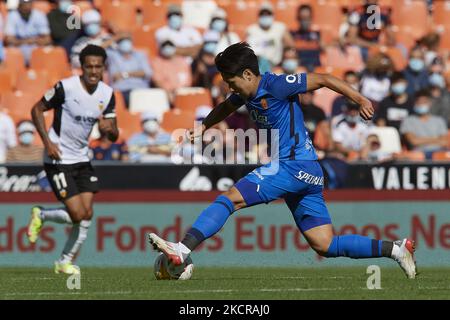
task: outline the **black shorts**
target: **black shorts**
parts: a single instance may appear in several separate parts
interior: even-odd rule
[[[83,162],[69,165],[49,164],[44,164],[44,167],[47,177],[56,196],[60,201],[64,201],[72,197],[81,193],[87,192],[98,193],[98,179],[90,162]]]

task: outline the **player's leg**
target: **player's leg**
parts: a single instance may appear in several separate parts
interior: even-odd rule
[[[73,224],[72,229],[70,233],[67,241],[64,247],[59,263],[63,264],[68,263],[72,263],[74,259],[77,255],[83,243],[86,239],[91,222],[92,215],[93,199],[94,194],[90,192],[84,192],[70,199],[69,203],[67,205],[70,211],[78,211],[81,216],[77,218],[78,222]]]
[[[409,278],[414,278],[415,274],[415,265],[413,257],[414,248],[412,242],[406,239],[399,242],[385,241],[355,234],[334,236],[331,221],[323,197],[322,192],[310,193],[303,196],[291,197],[286,201],[292,212],[297,225],[312,248],[320,255],[328,258],[337,257],[349,257],[354,259],[386,257],[396,259]]]
[[[244,198],[235,186],[228,191],[217,197],[214,202],[207,207],[198,217],[181,242],[177,243],[168,242],[160,238],[155,234],[149,234],[149,240],[154,248],[164,253],[174,264],[178,265],[182,263],[187,257],[198,245],[218,232],[226,222],[229,216],[234,212],[246,206]]]
[[[34,206],[31,210],[31,217],[27,233],[30,242],[35,243],[45,222],[52,222],[62,224],[70,224],[81,220],[78,220],[84,213],[77,210],[69,211],[66,206],[58,208],[46,208],[39,206]],[[53,191],[58,200],[64,203],[78,194],[78,189],[68,167],[53,165],[45,165],[45,169],[47,176]]]
[[[73,260],[77,255],[82,245],[87,238],[87,236],[93,214],[93,203],[94,195],[98,190],[98,185],[97,178],[93,169],[89,162],[76,165],[72,175],[76,185],[76,188],[79,194],[65,202],[67,208],[74,222],[73,226],[63,250],[60,260],[58,261],[59,265],[72,265]]]
[[[241,208],[253,206],[262,203],[268,203],[283,196],[285,191],[272,185],[270,181],[270,177],[262,178],[261,167],[254,171],[259,171],[257,175],[251,173],[237,182],[230,190],[217,197],[213,203],[201,213],[192,226],[187,232],[182,241],[177,244],[166,241],[153,234],[149,234],[149,240],[155,249],[162,251],[174,264],[181,264],[188,255],[201,243],[219,231],[224,225],[230,215]]]

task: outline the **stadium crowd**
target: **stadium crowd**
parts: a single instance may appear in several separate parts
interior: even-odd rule
[[[91,151],[94,160],[144,162],[170,162],[172,149],[181,147],[169,138],[173,129],[192,126],[194,120],[202,120],[215,105],[226,99],[230,92],[214,65],[214,57],[229,45],[244,40],[252,46],[259,58],[261,72],[287,73],[310,72],[327,72],[341,78],[372,101],[376,111],[372,123],[365,123],[359,118],[357,105],[326,89],[301,95],[305,123],[320,157],[349,162],[362,161],[376,162],[398,160],[416,161],[435,160],[450,160],[449,145],[450,103],[450,1],[400,0],[301,0],[244,1],[234,0],[161,1],[140,0],[126,1],[15,0],[0,3],[0,61],[0,163],[41,162],[42,145],[30,119],[30,108],[57,81],[64,77],[80,73],[78,55],[87,44],[97,44],[108,50],[108,63],[104,79],[116,92],[118,122],[121,132],[121,140],[114,144],[94,130]],[[255,128],[243,106],[225,121],[216,126],[218,130]],[[241,159],[266,159],[264,145],[232,156]],[[211,162],[184,144],[196,162]],[[205,136],[205,144],[213,143],[227,145],[227,141],[216,141]],[[48,127],[53,120],[50,113],[46,119]]]

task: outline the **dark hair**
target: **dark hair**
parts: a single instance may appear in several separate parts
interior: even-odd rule
[[[428,89],[422,89],[418,91],[417,91],[414,96],[416,101],[418,99],[421,97],[425,97],[430,98],[430,93]]]
[[[80,64],[83,65],[86,57],[89,56],[95,56],[102,57],[105,64],[107,57],[107,55],[105,49],[99,46],[90,44],[85,47],[81,52],[79,56]]]
[[[299,13],[304,10],[309,10],[312,15],[312,9],[311,5],[305,4],[301,5],[298,8],[297,13]]]
[[[399,81],[402,80],[406,81],[406,79],[403,73],[401,72],[394,72],[391,77],[391,83],[394,83]]]
[[[231,75],[232,76],[242,76],[244,70],[249,69],[254,75],[259,76],[260,74],[259,70],[258,59],[254,52],[250,46],[247,42],[241,42],[232,45],[228,47],[222,52],[217,55],[215,59],[215,63],[219,72]]]

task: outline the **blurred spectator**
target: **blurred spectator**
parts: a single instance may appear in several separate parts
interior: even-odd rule
[[[447,126],[450,126],[450,93],[447,87],[445,79],[440,72],[432,72],[429,77],[430,87],[430,92],[432,99],[431,114],[434,115],[439,116],[445,119],[447,123]]]
[[[0,110],[0,163],[5,163],[6,157],[8,150],[16,146],[17,143],[16,138],[15,126],[13,121],[10,116]]]
[[[118,41],[116,50],[110,50],[108,53],[108,68],[109,78],[111,82],[111,86],[116,90],[122,92],[127,106],[129,106],[129,99],[130,93],[133,89],[146,88],[150,87],[150,80],[153,73],[145,53],[137,51],[134,49],[132,40],[130,35],[123,35]]]
[[[361,90],[360,89],[360,78],[358,74],[356,72],[349,70],[344,73],[344,81],[357,91]],[[343,113],[343,108],[346,106],[347,100],[345,96],[339,95],[333,102],[332,106],[332,110],[331,117],[334,117]]]
[[[191,67],[185,58],[176,54],[176,48],[173,42],[167,39],[160,44],[158,56],[153,58],[151,62],[154,73],[152,81],[156,86],[165,90],[166,90],[171,100],[173,100],[175,90],[182,87],[188,87],[192,86],[192,74]]]
[[[406,79],[401,72],[396,72],[391,79],[391,94],[381,101],[378,109],[374,117],[375,123],[379,126],[385,126],[394,127],[398,130],[402,121],[413,112],[414,100],[407,94],[406,89],[408,84]]]
[[[378,45],[382,34],[385,36],[385,45],[390,46],[395,46],[395,36],[392,29],[389,13],[385,11],[382,7],[376,7],[381,10],[379,25],[373,18],[374,11],[371,6],[377,5],[378,0],[365,0],[363,5],[355,11],[350,14],[348,20],[349,26],[345,36],[346,41],[350,44],[359,46],[361,49],[361,53],[365,62],[368,60],[368,52],[370,47]]]
[[[259,57],[262,64],[269,63],[269,69],[281,63],[284,47],[294,47],[294,42],[284,23],[280,22],[274,21],[273,10],[273,5],[269,2],[263,2],[259,11],[259,18],[258,23],[250,26],[247,31],[247,40],[254,50],[256,55]]]
[[[372,162],[379,162],[393,160],[395,155],[386,152],[382,150],[381,146],[381,142],[377,134],[373,133],[370,133],[367,138],[367,140],[361,151],[360,159]]]
[[[282,61],[280,65],[272,69],[272,73],[273,72],[277,74],[293,74],[297,73],[306,72],[306,69],[299,65],[299,62],[297,54],[296,49],[291,47],[286,47],[283,51],[283,57]]]
[[[213,85],[214,78],[219,73],[215,64],[215,53],[217,49],[218,42],[220,38],[220,34],[215,31],[208,31],[203,35],[204,43],[202,49],[200,52],[198,57],[193,61],[192,66],[193,86],[203,87],[206,88],[211,89]]]
[[[57,7],[52,9],[47,15],[47,17],[49,24],[51,36],[54,45],[61,46],[66,50],[68,56],[70,57],[71,49],[81,32],[76,28],[69,28],[68,23],[72,14],[70,8],[74,3],[70,0],[57,0]]]
[[[440,43],[440,35],[436,32],[433,32],[429,33],[423,37],[418,41],[419,45],[424,53],[424,58],[425,64],[426,66],[430,66],[435,60],[438,56],[439,47]]]
[[[330,125],[328,122],[324,111],[313,103],[314,92],[311,91],[301,95],[300,98],[304,120],[305,126],[312,141],[313,141],[316,148],[318,150],[324,151],[332,148],[331,142],[332,142],[331,136]],[[320,140],[316,139],[316,138],[320,137]]]
[[[220,34],[220,38],[218,43],[216,49],[215,55],[225,50],[229,46],[233,44],[241,41],[240,37],[234,32],[229,31],[229,26],[226,13],[222,8],[217,8],[213,13],[211,17],[210,25],[209,26],[209,30],[218,32]]]
[[[76,68],[80,68],[79,53],[89,44],[97,45],[106,49],[110,47],[115,45],[116,41],[123,35],[118,34],[113,37],[109,33],[105,32],[102,28],[101,22],[102,22],[100,13],[96,10],[92,9],[83,13],[81,20],[83,28],[84,36],[80,37],[75,43],[72,48],[70,57],[71,61],[72,67]]]
[[[298,7],[297,12],[297,20],[299,27],[296,31],[290,31],[295,44],[302,67],[303,65],[310,71],[314,70],[314,68],[321,65],[320,58],[320,54],[325,46],[321,39],[320,31],[312,30],[312,23],[313,15],[312,6],[305,4]]]
[[[167,25],[157,29],[155,35],[158,45],[162,45],[167,39],[171,39],[176,49],[177,56],[178,55],[186,56],[194,58],[198,55],[202,45],[202,36],[195,28],[183,25],[183,17],[181,7],[177,4],[172,4],[168,6],[167,19]]]
[[[408,82],[407,92],[409,95],[414,96],[416,92],[425,89],[429,86],[428,75],[424,59],[424,53],[420,47],[417,46],[411,49],[409,59],[408,65],[403,72]]]
[[[33,144],[35,140],[36,134],[35,126],[32,121],[26,120],[21,122],[17,126],[17,131],[19,144],[16,146],[8,150],[6,162],[11,163],[41,163],[43,160],[43,152],[44,148]]]
[[[43,13],[38,10],[32,8],[32,0],[20,0],[19,2],[18,9],[8,12],[7,21],[5,29],[5,42],[7,46],[19,46],[27,63],[30,61],[32,51],[35,47],[50,45],[51,41],[49,25],[47,18]]]
[[[135,162],[169,162],[172,148],[171,143],[171,136],[160,128],[159,122],[157,116],[150,112],[144,112],[141,116],[142,132],[134,134],[128,141],[128,145],[130,154],[130,161]]]
[[[431,105],[432,101],[428,91],[426,90],[417,91],[414,107],[414,114],[405,118],[401,124],[400,131],[404,136],[409,148],[415,151],[420,151],[424,152],[427,159],[431,159],[433,152],[447,149],[447,124],[443,117],[431,115]]]
[[[99,133],[101,134],[100,138],[96,140],[91,144],[91,148],[93,155],[93,160],[104,161],[128,161],[129,158],[127,146],[125,142],[117,143],[119,142],[112,142],[108,139],[106,135]]]
[[[359,155],[365,143],[370,132],[369,126],[362,121],[359,112],[359,105],[347,100],[344,114],[337,116],[332,119],[332,138],[334,142],[335,151],[346,158],[354,154]]]
[[[385,98],[389,94],[390,86],[390,76],[393,70],[393,63],[389,56],[383,53],[378,53],[368,59],[367,66],[366,70],[365,70],[361,79],[361,86],[360,90],[362,94],[373,102],[374,102],[374,107],[377,108],[379,102]]]

